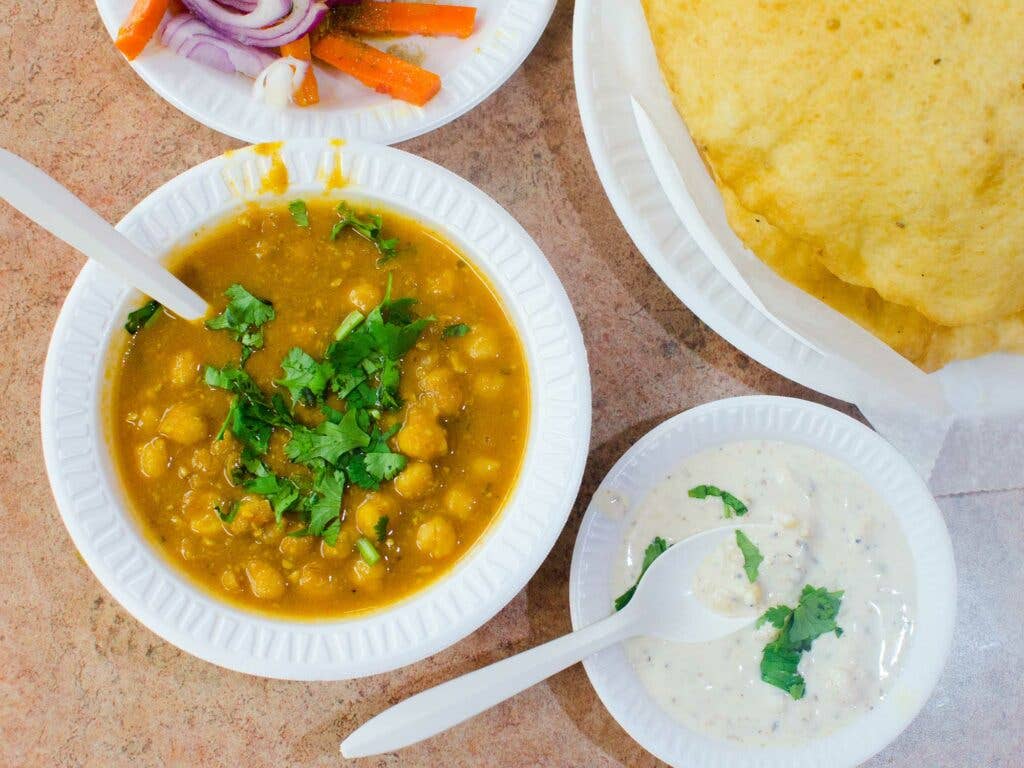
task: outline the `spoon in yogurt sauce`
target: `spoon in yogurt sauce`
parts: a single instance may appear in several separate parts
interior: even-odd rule
[[[641,634],[684,643],[701,643],[731,634],[751,624],[757,616],[728,616],[712,611],[695,595],[694,584],[697,568],[717,547],[735,536],[735,529],[748,530],[773,527],[764,524],[726,526],[706,531],[674,544],[649,566],[629,603],[619,611],[587,627],[417,694],[381,713],[353,732],[340,746],[343,757],[356,758],[393,751],[438,734],[490,708],[579,661],[611,645]]]

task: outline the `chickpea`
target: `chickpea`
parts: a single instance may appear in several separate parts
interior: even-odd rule
[[[478,361],[495,359],[499,357],[501,352],[499,339],[492,329],[483,325],[478,325],[473,328],[471,333],[467,337],[468,343],[466,351],[471,358]]]
[[[223,529],[221,521],[215,511],[208,511],[190,521],[189,527],[193,532],[202,536],[209,537],[223,533]]]
[[[226,590],[234,592],[240,591],[242,587],[235,572],[232,568],[227,568],[222,573],[220,579],[222,587]]]
[[[193,452],[190,463],[192,468],[195,472],[208,473],[214,469],[214,457],[212,451],[206,448],[198,448]]]
[[[197,379],[198,366],[195,355],[191,350],[184,350],[176,355],[172,362],[170,376],[172,383],[179,385],[185,385],[193,382]]]
[[[195,407],[184,403],[179,403],[168,408],[160,421],[159,432],[174,442],[185,445],[191,445],[208,436],[206,422]]]
[[[297,584],[300,591],[313,595],[322,596],[330,593],[334,587],[329,574],[326,570],[323,563],[315,562],[306,563],[300,570]]]
[[[376,525],[382,517],[394,518],[398,503],[393,498],[381,493],[371,493],[366,499],[356,510],[356,524],[360,533],[372,539],[376,539]]]
[[[443,517],[436,516],[421,524],[417,530],[416,539],[417,548],[425,554],[434,559],[446,558],[454,550],[456,543],[456,533],[451,523]]]
[[[239,503],[235,516],[229,526],[231,533],[235,535],[240,535],[246,533],[254,533],[263,526],[275,519],[274,512],[268,500],[262,497],[245,497]]]
[[[365,313],[367,313],[380,303],[382,297],[379,288],[366,281],[361,281],[354,284],[351,288],[348,295],[349,300],[356,308]]]
[[[307,554],[311,551],[313,544],[313,538],[309,536],[298,537],[294,536],[283,536],[279,545],[279,550],[285,557],[294,558]]]
[[[498,373],[494,372],[481,372],[474,378],[473,385],[473,390],[474,394],[484,399],[493,399],[499,396],[505,387],[505,377]]]
[[[405,422],[396,439],[399,451],[414,459],[430,460],[445,455],[448,451],[447,434],[445,430],[437,421],[437,415],[432,408],[414,405],[408,411]]]
[[[385,571],[381,561],[371,567],[363,559],[357,558],[353,562],[350,572],[350,578],[352,583],[357,586],[373,591],[378,590],[381,586],[381,581]]]
[[[220,502],[219,494],[209,490],[188,490],[182,498],[182,512],[185,519],[191,524],[192,521],[198,520],[209,513],[214,513],[217,506]]]
[[[432,402],[441,416],[453,416],[457,414],[463,405],[463,392],[457,374],[449,368],[435,368],[424,375],[419,382],[420,388],[426,398]]]
[[[446,269],[429,274],[427,281],[427,289],[430,294],[437,296],[453,296],[457,287],[457,277],[454,271],[450,269]]]
[[[407,464],[404,470],[397,475],[394,480],[394,488],[397,493],[404,498],[412,500],[421,498],[432,490],[434,483],[434,473],[430,464],[422,461],[414,461]]]
[[[458,483],[451,486],[444,494],[444,505],[448,512],[460,519],[467,519],[473,512],[477,502],[476,496],[469,489],[466,485]]]
[[[273,600],[281,597],[285,590],[285,581],[279,569],[266,561],[261,559],[253,559],[246,565],[246,575],[248,579],[250,588],[254,596],[261,599]]]
[[[138,448],[138,463],[140,472],[147,478],[156,478],[164,474],[169,465],[169,457],[165,440],[160,437],[156,437]]]
[[[479,478],[492,478],[500,471],[501,464],[498,460],[488,457],[477,457],[472,460],[470,467],[472,473]]]

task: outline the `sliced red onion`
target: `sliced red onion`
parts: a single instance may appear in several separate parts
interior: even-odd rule
[[[254,78],[275,60],[275,56],[261,49],[244,45],[224,38],[202,21],[188,13],[177,15],[166,21],[161,32],[161,41],[176,53],[203,64],[228,73],[240,73]]]
[[[256,8],[244,13],[226,6],[217,0],[183,0],[184,4],[198,17],[202,19],[211,27],[225,36],[241,43],[261,47],[278,47],[304,36],[319,24],[327,12],[328,7],[324,0],[256,0]]]

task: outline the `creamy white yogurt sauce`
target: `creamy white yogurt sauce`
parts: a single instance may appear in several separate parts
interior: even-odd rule
[[[760,662],[764,645],[778,632],[768,624],[707,643],[685,644],[644,637],[626,642],[627,655],[648,691],[660,706],[683,725],[713,737],[752,746],[794,744],[825,735],[875,707],[886,696],[912,632],[915,596],[911,555],[900,526],[889,507],[861,477],[843,463],[810,448],[776,441],[752,441],[727,444],[690,457],[625,514],[628,524],[624,550],[615,575],[616,595],[635,583],[646,546],[658,535],[671,543],[708,529],[725,525],[771,524],[772,528],[744,530],[765,558],[752,585],[743,569],[743,556],[732,539],[700,565],[694,591],[713,608],[731,614],[759,614],[779,603],[795,608],[804,585],[845,591],[837,621],[845,633],[821,635],[803,655],[798,669],[806,680],[806,695],[798,700],[761,680]],[[701,484],[715,485],[739,497],[750,509],[744,517],[724,519],[721,498],[691,499],[687,490]]]

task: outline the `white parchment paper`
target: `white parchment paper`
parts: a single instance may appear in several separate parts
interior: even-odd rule
[[[870,423],[914,464],[936,495],[1024,487],[1024,356],[994,355],[953,364],[934,374],[926,374],[851,320],[779,277],[744,246],[727,223],[723,202],[664,84],[639,0],[604,0],[603,31],[611,55],[615,55],[633,98],[634,113],[644,148],[677,215],[713,265],[750,304],[801,342],[823,355],[834,378],[833,391],[859,407]]]

